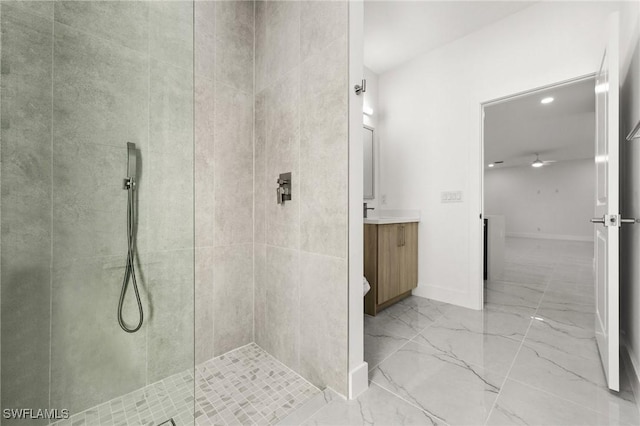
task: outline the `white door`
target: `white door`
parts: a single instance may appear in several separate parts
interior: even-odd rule
[[[621,222],[619,212],[619,128],[618,124],[619,104],[619,66],[618,15],[614,14],[608,20],[607,43],[600,69],[596,77],[596,147],[596,187],[594,225],[595,231],[595,284],[596,308],[595,331],[597,343],[608,384],[611,390],[619,391],[619,231]]]

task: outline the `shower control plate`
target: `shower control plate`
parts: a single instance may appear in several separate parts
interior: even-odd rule
[[[292,192],[291,189],[291,176],[292,176],[291,172],[287,172],[289,173],[284,173],[280,174],[277,180],[278,187],[277,188],[277,204],[283,204],[287,201],[290,201]]]

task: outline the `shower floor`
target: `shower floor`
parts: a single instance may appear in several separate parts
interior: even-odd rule
[[[252,343],[200,364],[195,369],[196,382],[194,403],[194,376],[192,370],[177,374],[128,394],[74,415],[68,419],[53,424],[59,426],[101,425],[106,426],[137,426],[142,425],[157,426],[172,418],[177,426],[194,424],[199,425],[272,425],[279,422],[321,391],[256,345]]]

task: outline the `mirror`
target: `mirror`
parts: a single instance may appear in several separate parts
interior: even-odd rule
[[[363,195],[365,200],[370,200],[375,198],[374,195],[374,132],[372,128],[364,126],[363,137],[364,165],[364,191]]]

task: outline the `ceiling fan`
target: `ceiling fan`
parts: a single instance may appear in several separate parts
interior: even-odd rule
[[[536,153],[536,160],[534,160],[531,164],[532,167],[537,168],[541,167],[548,164],[558,162],[555,160],[546,160],[544,161],[539,159],[539,155],[540,154]]]

